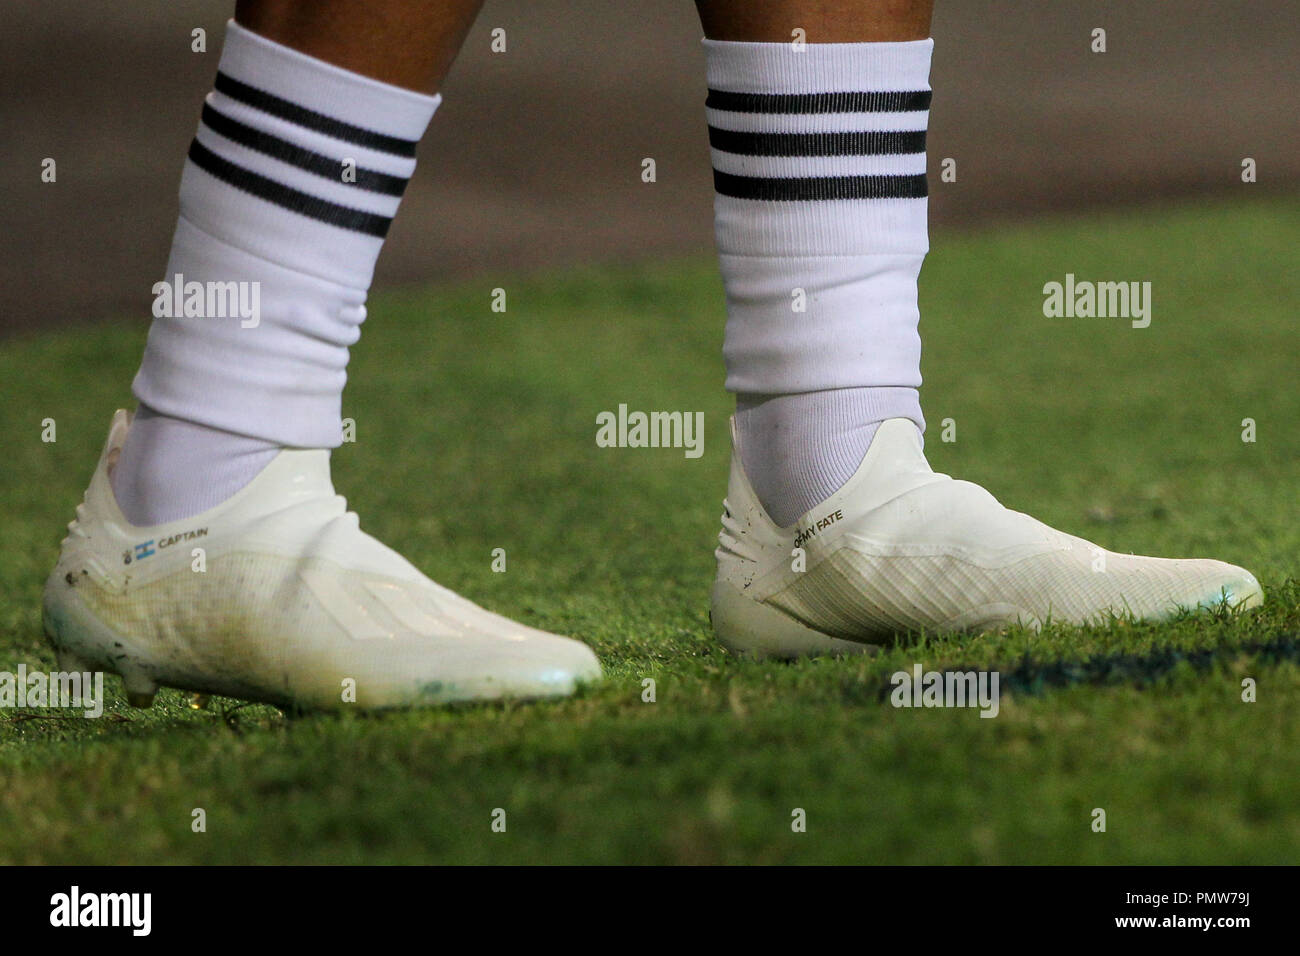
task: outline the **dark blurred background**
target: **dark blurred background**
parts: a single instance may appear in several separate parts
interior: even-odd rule
[[[1135,2],[937,0],[930,147],[932,223],[939,230],[1060,211],[1177,197],[1266,194],[1300,185],[1300,18],[1295,0]],[[381,260],[377,287],[467,275],[496,275],[569,263],[703,253],[711,248],[711,178],[703,112],[704,80],[700,32],[690,0],[490,0],[444,90],[445,100],[420,151],[420,166]],[[7,333],[107,319],[146,322],[151,284],[161,277],[174,224],[180,167],[218,61],[223,27],[234,3],[217,0],[6,0],[0,25],[0,243],[0,330]],[[491,54],[488,35],[494,26],[507,29],[508,52]],[[1241,184],[1241,158],[1257,160],[1259,183]],[[957,158],[957,183],[938,181],[942,158]],[[40,182],[41,159],[57,159],[58,183]],[[640,182],[641,158],[656,158],[658,182]],[[1094,27],[1106,29],[1107,53],[1089,52]],[[206,54],[189,50],[195,26],[209,34]]]

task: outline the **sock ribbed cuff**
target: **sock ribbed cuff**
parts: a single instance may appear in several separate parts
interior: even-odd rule
[[[706,106],[717,196],[715,202],[717,242],[723,255],[807,257],[895,254],[924,255],[928,250],[926,222],[925,140],[931,96],[929,74],[933,40],[892,43],[808,44],[705,41],[709,91]]]
[[[368,289],[383,241],[415,165],[416,147],[442,99],[382,83],[324,62],[260,36],[230,20],[213,93],[208,94],[181,185],[181,215],[197,227],[232,246],[282,266],[355,289]]]

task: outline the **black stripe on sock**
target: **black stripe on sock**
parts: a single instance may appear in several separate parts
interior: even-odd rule
[[[729,153],[753,156],[795,156],[800,157],[866,155],[896,155],[921,153],[925,151],[926,131],[870,131],[823,133],[762,133],[727,130],[709,126],[709,140],[712,147]]]
[[[705,107],[728,111],[750,113],[789,114],[847,113],[864,112],[899,112],[920,111],[930,109],[931,91],[871,92],[844,92],[801,94],[764,94],[729,92],[709,89]]]
[[[820,200],[922,198],[929,194],[925,174],[789,178],[767,178],[739,176],[721,172],[714,169],[715,190],[720,194],[742,199],[769,201],[816,201]]]
[[[297,146],[288,141],[246,125],[204,104],[202,111],[202,123],[214,132],[234,142],[323,178],[368,191],[398,197],[402,196],[408,179],[358,167],[355,170],[355,181],[346,181],[342,178],[343,164],[328,157]]]
[[[292,188],[244,168],[221,157],[194,140],[187,156],[200,168],[236,188],[299,214],[336,226],[381,238],[385,237],[392,222],[391,218],[340,205]]]
[[[223,94],[262,111],[323,134],[375,150],[409,158],[415,157],[417,142],[379,133],[341,121],[306,108],[241,82],[219,71],[215,83],[215,89]]]

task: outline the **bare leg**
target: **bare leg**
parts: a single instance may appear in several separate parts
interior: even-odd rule
[[[378,0],[364,4],[343,0],[237,0],[235,19],[239,24],[267,38],[340,67],[391,84],[423,92],[435,92],[440,87],[482,5],[482,0]]]
[[[809,43],[881,42],[919,40],[929,37],[933,0],[774,0],[756,4],[749,0],[697,0],[697,7],[705,33],[710,39],[758,42],[789,42],[794,28],[803,28]]]

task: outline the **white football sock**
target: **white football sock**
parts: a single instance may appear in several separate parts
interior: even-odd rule
[[[341,444],[341,400],[349,347],[358,339],[374,267],[407,180],[415,170],[415,148],[440,100],[349,72],[256,35],[230,21],[217,76],[182,174],[179,219],[164,281],[180,290],[155,288],[154,322],[134,388],[149,435],[126,443],[112,481],[125,513],[136,524],[176,519],[218,503],[257,474],[266,461],[246,439],[272,446],[327,448]],[[225,441],[227,453],[217,482],[208,481]],[[159,424],[157,415],[202,427],[178,428]],[[189,470],[198,461],[209,471]]]
[[[930,98],[929,69],[933,40],[896,43],[808,44],[705,41],[708,66],[707,110],[715,178],[715,224],[728,310],[724,348],[728,389],[737,394],[741,459],[762,503],[776,522],[787,525],[836,490],[856,470],[880,421],[905,416],[924,429],[917,390],[921,382],[916,281],[928,246],[925,142]]]
[[[737,395],[736,415],[738,446],[750,482],[769,515],[779,527],[786,527],[838,490],[857,471],[881,422],[894,417],[921,419],[916,389],[878,387],[874,388],[834,389],[777,396]]]
[[[115,496],[124,515],[136,526],[163,524],[197,514],[225,501],[251,481],[282,450],[280,445],[260,439],[242,436],[156,413],[142,405],[135,415],[119,459],[110,476]]]

